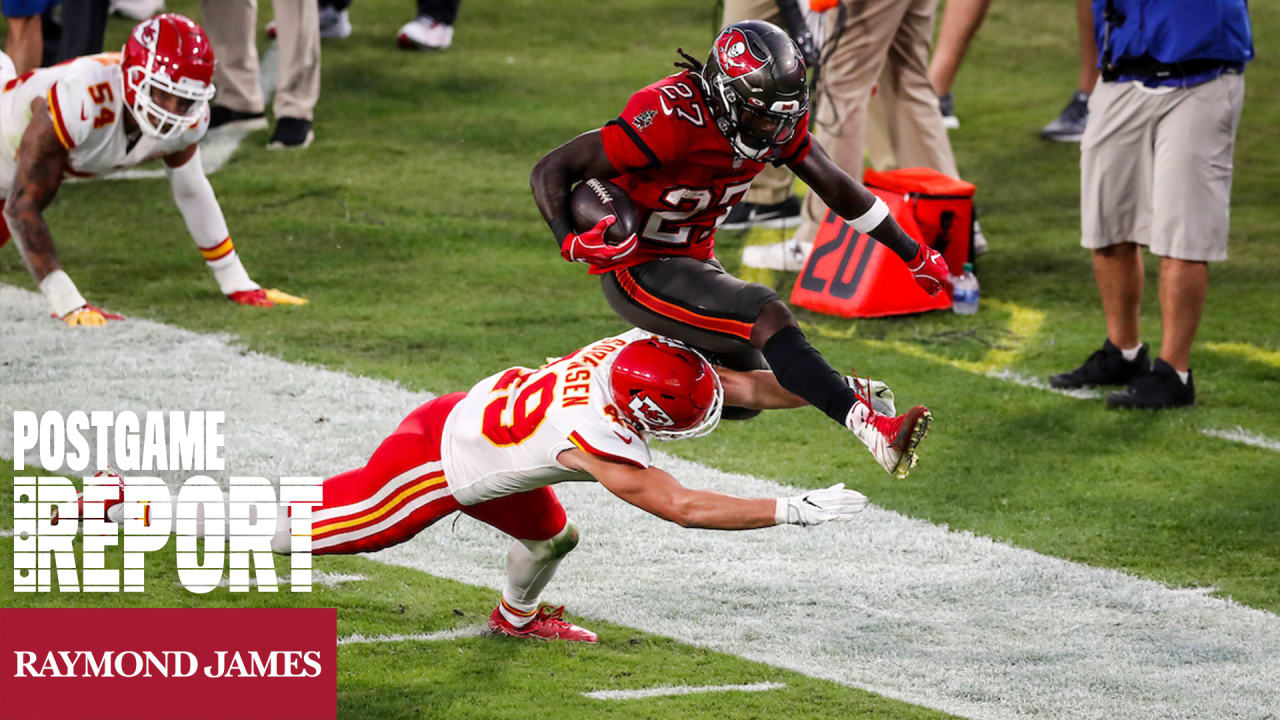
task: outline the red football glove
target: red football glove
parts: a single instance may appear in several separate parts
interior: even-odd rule
[[[941,254],[923,243],[919,243],[917,255],[907,265],[918,285],[931,295],[935,295],[946,286],[949,270],[947,263]]]
[[[634,233],[619,245],[609,245],[604,240],[605,231],[617,221],[616,216],[610,215],[603,218],[590,230],[580,234],[571,233],[564,238],[561,245],[562,257],[571,262],[580,262],[599,267],[609,266],[620,261],[632,253],[638,245],[638,238]]]

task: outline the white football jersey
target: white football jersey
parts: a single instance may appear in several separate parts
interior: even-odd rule
[[[136,165],[177,152],[202,140],[208,128],[209,115],[207,104],[199,121],[162,141],[143,134],[131,147],[125,135],[123,117],[129,110],[124,106],[123,75],[120,53],[103,53],[78,58],[52,67],[38,69],[17,77],[0,77],[0,169],[0,192],[7,195],[12,186],[19,144],[32,116],[31,103],[36,98],[45,98],[59,141],[69,150],[70,174],[79,177],[89,177]]]
[[[478,382],[454,408],[445,423],[442,440],[442,460],[445,477],[454,497],[466,506],[568,480],[591,480],[589,476],[562,466],[557,459],[559,453],[574,448],[612,460],[648,467],[652,461],[646,439],[630,428],[613,405],[609,381],[611,365],[620,350],[632,342],[653,336],[641,330],[633,330],[589,345],[537,370],[514,367]]]

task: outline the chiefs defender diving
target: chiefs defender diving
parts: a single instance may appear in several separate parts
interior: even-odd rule
[[[507,583],[488,623],[497,634],[534,639],[597,642],[597,634],[563,620],[561,608],[540,607],[539,598],[564,556],[578,544],[579,534],[550,485],[560,482],[594,480],[626,502],[684,527],[741,530],[788,524],[807,526],[832,521],[849,521],[867,502],[862,494],[839,485],[791,497],[750,499],[686,488],[671,475],[651,464],[650,440],[698,437],[712,431],[720,420],[723,402],[762,409],[792,406],[790,396],[765,372],[739,372],[711,366],[701,355],[679,343],[638,329],[590,344],[540,368],[512,367],[481,380],[469,390],[441,396],[412,411],[379,446],[365,466],[331,477],[323,483],[323,503],[312,511],[312,554],[373,552],[405,541],[441,519],[459,511],[503,531],[514,539],[506,557]],[[271,544],[276,553],[291,552],[290,522],[282,511]],[[107,519],[118,522],[128,513],[143,513],[142,505],[124,506],[118,498],[102,507]]]
[[[788,167],[853,227],[888,247],[907,263],[919,285],[934,295],[943,288],[948,269],[940,254],[906,236],[881,201],[836,166],[810,134],[805,64],[799,50],[784,32],[770,23],[752,20],[729,25],[718,35],[705,65],[684,53],[683,71],[636,91],[617,118],[554,149],[537,164],[530,178],[535,200],[567,259],[588,263],[601,280],[608,303],[629,324],[681,340],[707,353],[716,363],[739,370],[771,368],[781,386],[853,431],[886,470],[903,478],[916,460],[915,449],[932,422],[928,409],[919,406],[896,418],[879,415],[808,342],[792,314],[772,289],[731,277],[713,256],[714,233],[767,162]],[[629,195],[639,214],[639,231],[616,246],[601,241],[615,217],[607,216],[587,232],[574,231],[568,201],[574,183],[589,178],[611,179]],[[746,409],[726,408],[725,418],[750,417]]]
[[[121,52],[88,56],[16,76],[10,57],[0,54],[0,246],[11,236],[55,316],[71,326],[99,326],[122,317],[88,304],[61,265],[42,211],[52,202],[65,176],[89,177],[163,158],[174,199],[191,235],[225,296],[243,305],[303,304],[307,301],[279,291],[263,289],[249,277],[233,247],[224,217],[201,164],[198,144],[208,130],[214,55],[204,31],[192,21],[177,14],[162,14],[136,25]]]

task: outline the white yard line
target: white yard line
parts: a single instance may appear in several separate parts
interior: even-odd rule
[[[1061,389],[1052,387],[1042,378],[1024,375],[1007,369],[985,372],[986,376],[995,379],[1014,383],[1023,386],[1042,390],[1079,399],[1096,399],[1102,397],[1101,391],[1093,388],[1081,389]]]
[[[870,506],[853,523],[735,533],[681,530],[617,500],[593,483],[569,483],[556,488],[583,533],[583,541],[559,570],[546,598],[581,616],[602,619],[975,719],[1262,718],[1280,705],[1280,616],[1118,572],[1065,561]],[[225,410],[227,468],[236,475],[325,475],[359,466],[407,412],[431,396],[397,386],[246,352],[221,336],[203,335],[139,319],[76,331],[49,320],[44,300],[35,293],[0,285],[0,448],[12,448],[12,410]],[[463,517],[456,525],[446,522],[372,558],[495,589],[503,586],[502,558],[509,541],[487,526]],[[731,474],[658,453],[655,461],[691,486],[748,496],[774,497],[797,491],[761,477]],[[851,484],[880,471],[853,441],[829,450],[848,454]]]
[[[1238,427],[1234,429],[1201,429],[1203,434],[1269,450],[1280,452],[1280,440],[1272,438],[1247,430],[1242,427]]]
[[[453,629],[428,633],[365,636],[361,634],[355,634],[338,638],[337,645],[411,642],[433,642],[480,636],[488,632],[487,627],[483,626],[467,626]]]
[[[783,688],[785,683],[762,682],[750,684],[703,686],[665,686],[642,689],[626,690],[606,690],[581,693],[586,697],[602,700],[627,700],[717,692],[760,692]]]
[[[0,529],[0,537],[14,537],[15,533],[12,529]]]
[[[210,130],[200,144],[201,162],[207,176],[216,172],[229,161],[245,137],[257,131],[224,127]],[[260,56],[260,80],[265,104],[269,105],[277,84],[277,65],[278,53],[276,47],[273,43],[268,50]],[[149,179],[166,177],[163,167],[142,168],[133,168],[119,171],[103,176],[104,179],[115,180]]]

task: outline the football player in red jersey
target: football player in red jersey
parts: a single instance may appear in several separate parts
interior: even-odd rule
[[[621,317],[639,327],[681,340],[711,355],[717,364],[740,370],[771,368],[781,386],[853,431],[887,471],[904,478],[916,460],[915,449],[932,421],[928,410],[919,405],[898,418],[879,415],[808,342],[791,312],[772,289],[730,276],[713,256],[714,233],[767,162],[787,166],[843,218],[902,257],[923,289],[933,294],[942,290],[949,270],[939,253],[907,236],[882,202],[835,165],[810,133],[805,65],[799,50],[781,28],[754,20],[729,25],[719,34],[704,65],[681,51],[683,71],[635,92],[619,116],[600,129],[584,133],[546,155],[533,170],[531,183],[538,208],[554,233],[564,257],[589,264],[591,273],[600,275],[606,299]],[[611,217],[583,234],[574,229],[567,201],[574,183],[587,178],[609,178],[627,192],[639,212],[639,232],[615,247],[600,241]],[[726,407],[725,417],[742,418],[758,413]]]

